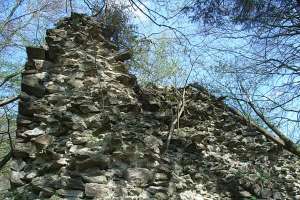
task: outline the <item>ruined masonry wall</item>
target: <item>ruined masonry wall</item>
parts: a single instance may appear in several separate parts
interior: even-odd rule
[[[47,47],[43,48],[27,47],[28,58],[22,78],[14,157],[11,163],[11,182],[15,199],[111,199],[130,200],[171,199],[175,200],[230,199],[300,199],[300,169],[294,166],[300,166],[299,160],[282,150],[275,153],[276,146],[269,142],[255,130],[228,109],[224,103],[220,102],[204,89],[194,86],[185,87],[186,103],[184,115],[180,120],[180,128],[176,128],[167,152],[162,152],[180,96],[174,88],[160,88],[153,86],[143,90],[139,87],[134,76],[129,74],[125,62],[131,56],[129,52],[120,52],[116,46],[103,37],[101,24],[84,15],[72,13],[73,16],[60,20],[55,28],[47,31]]]

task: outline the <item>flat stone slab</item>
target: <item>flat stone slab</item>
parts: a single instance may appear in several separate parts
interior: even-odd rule
[[[71,197],[76,198],[74,197],[82,198],[83,196],[83,192],[79,190],[70,190],[60,189],[56,191],[58,195],[65,197],[69,197],[69,198]]]
[[[28,59],[32,59],[30,60],[34,59],[45,60],[46,58],[46,50],[40,47],[26,47],[26,51],[28,56]]]

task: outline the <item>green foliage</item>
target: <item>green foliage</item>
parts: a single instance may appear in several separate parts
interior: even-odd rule
[[[210,0],[206,1],[198,0],[194,0],[193,3],[183,9],[191,18],[193,21],[200,22],[211,25],[223,25],[228,26],[228,23],[241,24],[248,28],[257,27],[262,28],[263,26],[267,28],[272,26],[273,28],[277,27],[277,24],[285,24],[285,29],[294,24],[299,22],[295,19],[299,18],[298,11],[299,5],[298,1],[270,0],[233,0],[235,1],[227,0],[223,1],[217,0]]]
[[[0,158],[2,158],[8,153],[10,149],[9,142],[8,140],[5,140],[1,142],[0,145]],[[5,165],[1,170],[0,168],[0,175],[4,176],[8,176],[10,172],[10,170],[9,165]]]
[[[7,194],[3,194],[3,199],[19,200],[26,200],[28,199],[24,196],[25,195],[21,193],[16,191],[17,190],[14,190],[12,191]]]
[[[128,11],[127,6],[124,5],[113,1],[107,2],[103,1],[102,4],[94,6],[94,12],[96,12],[96,17],[99,22],[103,24],[103,30],[104,28],[103,34],[105,37],[113,42],[120,48],[129,48],[133,42],[136,38],[135,34],[135,26],[133,26],[130,22],[130,14]]]
[[[131,70],[137,75],[139,82],[143,85],[150,83],[161,85],[167,85],[172,84],[172,79],[177,75],[180,70],[179,64],[179,60],[175,56],[172,51],[172,41],[168,39],[162,38],[158,39],[158,43],[153,43],[149,40],[139,41],[133,48],[133,52],[134,57],[131,63]]]
[[[10,151],[11,150],[10,145],[9,136],[8,133],[7,135],[8,125],[5,113],[4,112],[4,108],[0,109],[0,153],[0,160],[4,158]],[[10,119],[9,128],[12,139],[15,136],[14,132],[16,128],[16,113],[14,109],[8,110],[6,106],[7,117]],[[7,176],[8,176],[10,172],[10,168],[9,164],[7,164],[2,168],[0,170],[0,175]]]

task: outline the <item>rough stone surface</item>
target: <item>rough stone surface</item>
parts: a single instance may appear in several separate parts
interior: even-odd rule
[[[87,197],[99,198],[100,199],[108,198],[111,194],[112,190],[111,192],[109,188],[107,185],[103,184],[91,183],[87,183],[85,186],[85,193]]]
[[[0,176],[0,194],[4,192],[4,191],[8,191],[11,187],[10,181],[8,177],[2,176]]]
[[[107,38],[101,23],[96,22],[93,18],[72,12],[72,16],[61,20],[56,27],[47,31],[47,49],[27,49],[28,59],[23,76],[16,136],[17,137],[12,165],[11,179],[13,194],[29,200],[36,199],[116,199],[125,200],[141,199],[145,200],[156,199],[184,200],[221,199],[300,199],[300,160],[268,141],[246,122],[238,116],[226,105],[201,87],[189,86],[177,89],[169,87],[163,88],[152,85],[142,88],[138,85],[134,76],[129,73],[124,61],[130,58],[130,52],[120,51]],[[180,121],[180,127],[176,127],[171,139],[169,149],[164,151],[171,123],[180,98],[184,88],[186,100],[185,112]],[[10,189],[2,183],[0,189]]]
[[[126,176],[128,181],[135,185],[143,187],[144,186],[148,185],[148,184],[152,179],[153,175],[151,171],[145,168],[128,168],[126,174],[127,174]]]

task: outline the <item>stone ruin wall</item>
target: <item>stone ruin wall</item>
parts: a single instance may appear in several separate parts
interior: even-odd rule
[[[221,107],[215,107],[206,102],[210,97],[206,94],[201,94],[193,88],[189,89],[188,94],[195,99],[187,104],[189,111],[186,119],[182,119],[182,130],[176,132],[170,146],[170,153],[162,154],[163,145],[169,129],[170,116],[160,108],[164,105],[156,99],[163,99],[163,103],[167,97],[158,87],[155,91],[142,93],[134,76],[130,75],[124,63],[131,55],[127,52],[120,53],[116,46],[101,36],[101,26],[90,17],[73,13],[71,17],[61,20],[55,28],[47,31],[47,48],[27,48],[28,59],[22,77],[22,91],[20,96],[17,135],[12,166],[11,182],[17,196],[23,199],[158,199],[200,200],[205,199],[239,199],[253,196],[280,199],[288,198],[300,194],[299,173],[292,177],[291,186],[284,188],[269,186],[257,187],[246,177],[238,181],[233,179],[234,170],[243,168],[243,164],[258,159],[261,163],[273,146],[246,125],[237,124],[233,116]],[[287,190],[293,187],[292,192]]]

